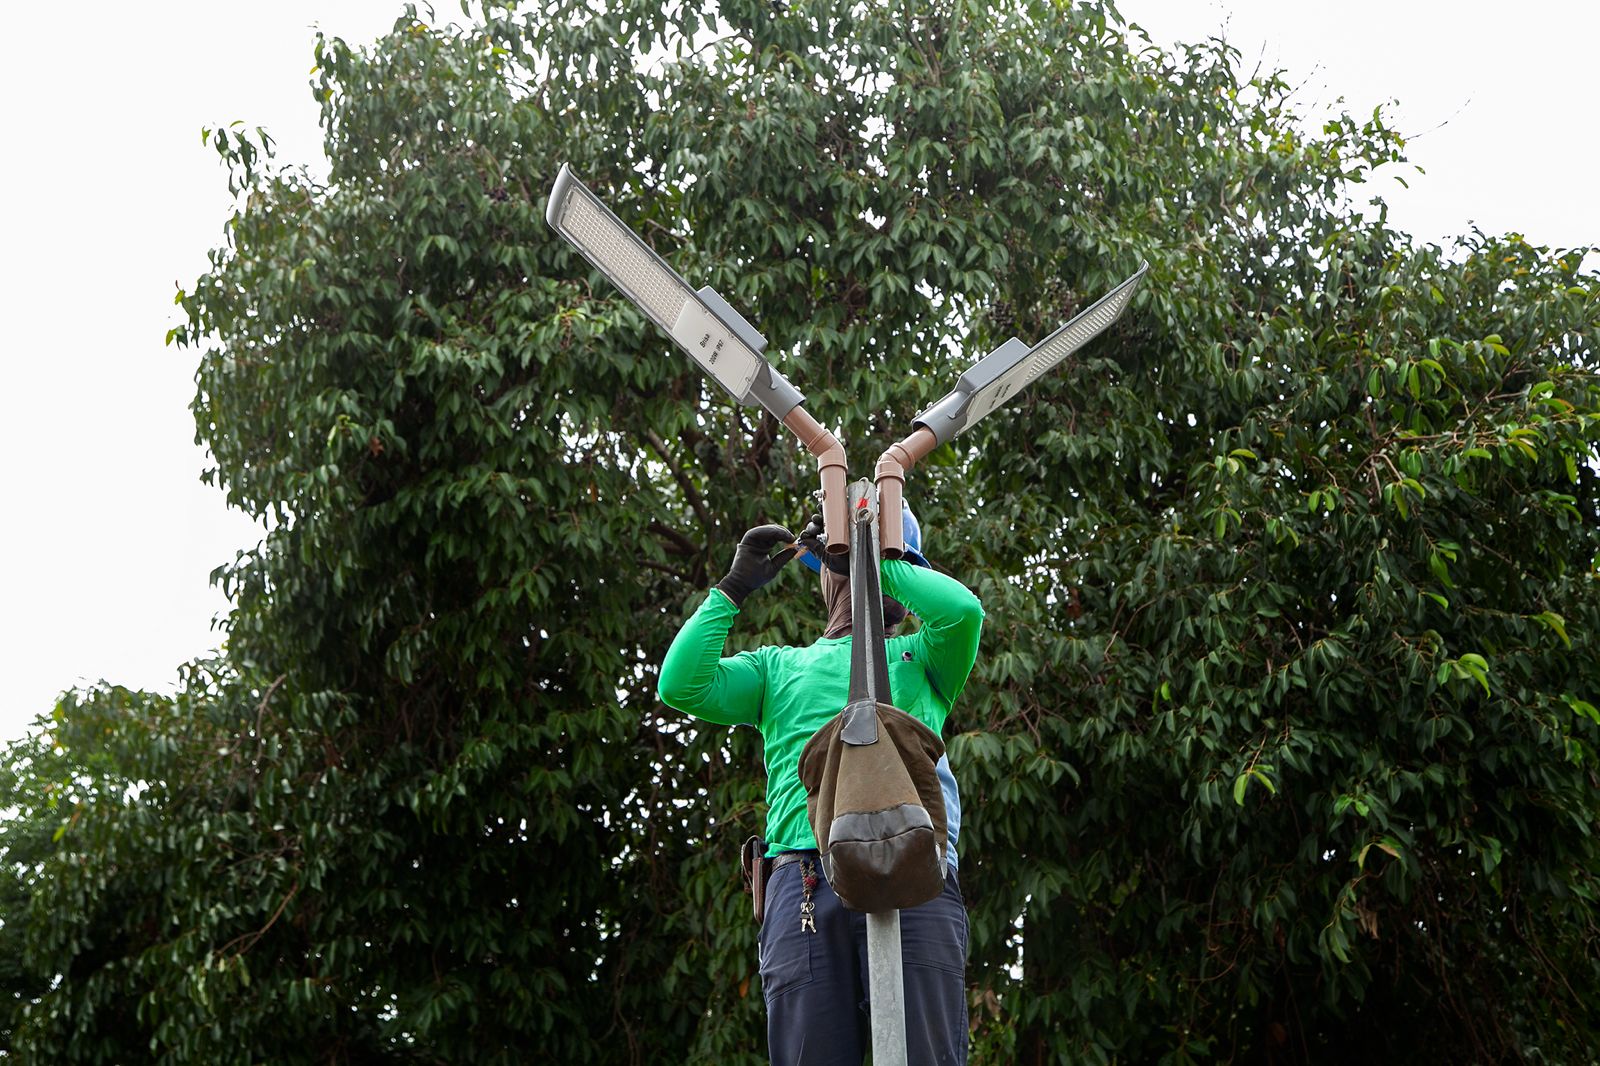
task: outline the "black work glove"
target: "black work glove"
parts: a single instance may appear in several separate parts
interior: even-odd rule
[[[826,550],[825,526],[821,514],[814,513],[798,539],[798,543],[835,574],[844,577],[849,577],[849,557],[848,552],[831,555]]]
[[[793,534],[786,528],[774,523],[749,529],[741,538],[728,574],[715,585],[737,606],[741,606],[746,596],[769,582],[777,573],[797,552],[797,548],[789,547],[769,557],[774,547],[790,544],[795,540]]]

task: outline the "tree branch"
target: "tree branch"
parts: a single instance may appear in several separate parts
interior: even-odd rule
[[[703,548],[688,537],[659,521],[653,521],[647,526],[648,530],[668,540],[677,550],[677,554],[693,557],[699,556]]]
[[[778,421],[770,413],[763,411],[745,458],[747,467],[759,474],[766,465],[777,436]]]
[[[637,565],[669,575],[685,583],[691,583],[691,579],[688,575],[665,564],[655,562],[650,560],[639,559],[635,561]]]
[[[700,520],[708,536],[714,531],[715,525],[700,493],[681,466],[672,457],[665,442],[652,430],[644,429],[643,436],[661,458],[684,493],[688,502]]]

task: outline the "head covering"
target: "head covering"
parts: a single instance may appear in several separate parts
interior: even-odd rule
[[[922,533],[919,521],[907,503],[902,499],[901,507],[902,519],[902,532],[905,549],[902,558],[912,564],[931,569],[931,564],[922,554]],[[799,557],[802,563],[815,572],[821,572],[821,565],[817,558],[809,551]]]
[[[834,638],[853,634],[853,611],[848,577],[836,574],[829,570],[824,570],[819,574],[827,618],[824,638]],[[886,595],[882,596],[885,636],[893,636],[896,628],[904,620],[908,612],[904,605],[892,597]]]
[[[834,638],[850,634],[852,629],[852,609],[849,578],[824,569],[820,571],[821,589],[827,616],[827,621],[823,637]],[[803,558],[809,559],[809,554]]]

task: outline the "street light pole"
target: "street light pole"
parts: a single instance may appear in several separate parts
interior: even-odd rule
[[[882,453],[871,481],[862,480],[847,488],[844,447],[803,408],[804,396],[764,359],[766,339],[712,288],[694,289],[599,200],[563,164],[550,195],[546,219],[739,403],[761,406],[791,429],[819,462],[827,553],[849,552],[852,613],[852,664],[846,715],[876,719],[879,704],[891,705],[879,566],[881,558],[899,558],[904,550],[901,505],[905,472],[919,460],[1020,394],[1029,384],[1111,325],[1127,306],[1147,270],[1147,264],[1090,307],[1032,347],[1013,337],[966,370],[952,391],[917,417],[914,432]],[[906,1066],[908,1060],[899,910],[866,914],[873,1066]]]
[[[863,480],[850,485],[850,585],[852,609],[852,656],[848,705],[860,704],[875,717],[878,705],[892,703],[888,679],[886,639],[879,567],[879,491],[873,483]],[[866,913],[869,999],[871,1016],[872,1060],[875,1066],[907,1066],[903,969],[899,910]],[[899,526],[899,510],[897,502],[894,525]]]

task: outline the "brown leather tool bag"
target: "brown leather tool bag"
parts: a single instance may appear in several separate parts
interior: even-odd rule
[[[810,738],[800,757],[799,776],[807,792],[808,817],[818,842],[824,874],[843,904],[853,910],[874,913],[917,906],[938,897],[944,886],[948,829],[943,798],[935,767],[945,748],[938,735],[912,716],[888,704],[862,700],[852,703]]]
[[[751,895],[755,921],[759,925],[763,920],[765,892],[771,869],[771,860],[765,856],[766,844],[760,837],[752,836],[745,841],[741,848],[741,867],[745,888]]]

